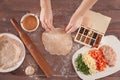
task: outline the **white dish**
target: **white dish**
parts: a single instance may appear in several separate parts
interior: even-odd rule
[[[20,24],[23,29],[24,30],[28,32],[32,32],[36,30],[38,28],[39,24],[39,20],[38,16],[32,13],[28,13],[24,15],[21,19]],[[29,30],[25,29],[23,23],[22,23],[24,19],[28,16],[31,16],[29,15],[34,16],[35,16],[35,17],[37,20],[37,24],[36,28],[32,29],[34,30]]]
[[[75,60],[81,52],[82,53],[83,53],[89,50],[90,50],[90,48],[85,46],[80,49],[77,51],[75,53],[72,58],[72,63],[76,72],[81,79],[86,80],[91,80],[98,79],[104,77],[105,77],[114,73],[120,70],[120,61],[119,63],[120,59],[120,41],[114,36],[111,35],[103,37],[102,42],[101,40],[101,45],[107,45],[113,48],[116,53],[117,57],[117,61],[115,66],[113,67],[109,67],[105,69],[105,71],[95,73],[95,74],[90,75],[86,75],[79,71],[77,71],[76,64],[75,65]]]
[[[22,42],[18,37],[10,33],[4,33],[0,34],[0,36],[6,35],[13,39],[17,40],[22,46],[22,51],[23,51],[21,55],[22,55],[21,61],[20,59],[16,64],[15,66],[14,64],[14,66],[7,69],[0,69],[0,72],[10,72],[16,70],[23,62],[25,58],[25,52],[26,54],[24,44]]]

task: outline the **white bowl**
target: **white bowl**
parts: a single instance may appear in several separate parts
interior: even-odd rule
[[[38,28],[39,24],[39,20],[38,16],[32,13],[28,13],[24,15],[21,19],[20,24],[23,29],[24,30],[28,32],[32,32],[36,30]],[[25,18],[26,17],[31,15],[31,16],[35,16],[35,17],[37,20],[37,24],[36,28],[32,29],[33,30],[28,30],[24,28],[23,23],[22,23]]]
[[[4,33],[0,34],[0,36],[6,35],[13,39],[17,40],[22,46],[22,55],[21,53],[22,56],[20,60],[16,63],[17,64],[9,68],[5,69],[0,69],[0,72],[10,72],[16,70],[19,66],[20,68],[20,66],[23,62],[25,58],[25,54],[26,54],[24,45],[20,39],[16,36],[14,34],[8,33]]]

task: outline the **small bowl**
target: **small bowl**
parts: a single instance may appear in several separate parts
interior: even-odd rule
[[[32,32],[36,30],[38,28],[39,24],[39,20],[38,16],[32,13],[28,13],[26,14],[22,17],[20,22],[22,29],[28,32]],[[37,25],[34,29],[30,30],[26,29],[25,28],[22,22],[23,22],[23,20],[27,17],[29,16],[34,16],[37,20]]]
[[[1,36],[6,35],[13,39],[17,40],[22,46],[22,50],[21,59],[13,66],[6,69],[0,69],[0,72],[4,73],[13,71],[20,67],[22,64],[25,58],[26,51],[25,50],[24,44],[22,42],[18,37],[13,34],[9,33],[3,33],[1,34],[0,35]]]

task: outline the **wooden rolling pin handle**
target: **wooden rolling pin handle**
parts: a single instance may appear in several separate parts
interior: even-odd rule
[[[40,52],[38,48],[37,48],[33,42],[26,33],[22,31],[22,30],[19,26],[15,19],[11,19],[11,22],[15,28],[19,33],[20,37],[26,46],[27,48],[30,52],[33,57],[39,66],[43,71],[47,77],[51,76],[53,73],[52,69],[51,68],[43,56]]]
[[[11,22],[14,27],[14,28],[20,33],[18,34],[23,33],[23,31],[19,26],[16,20],[14,19],[10,19]]]

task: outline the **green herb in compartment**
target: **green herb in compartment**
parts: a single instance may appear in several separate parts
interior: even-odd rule
[[[81,37],[81,42],[85,42],[84,41],[86,37],[84,36]]]

